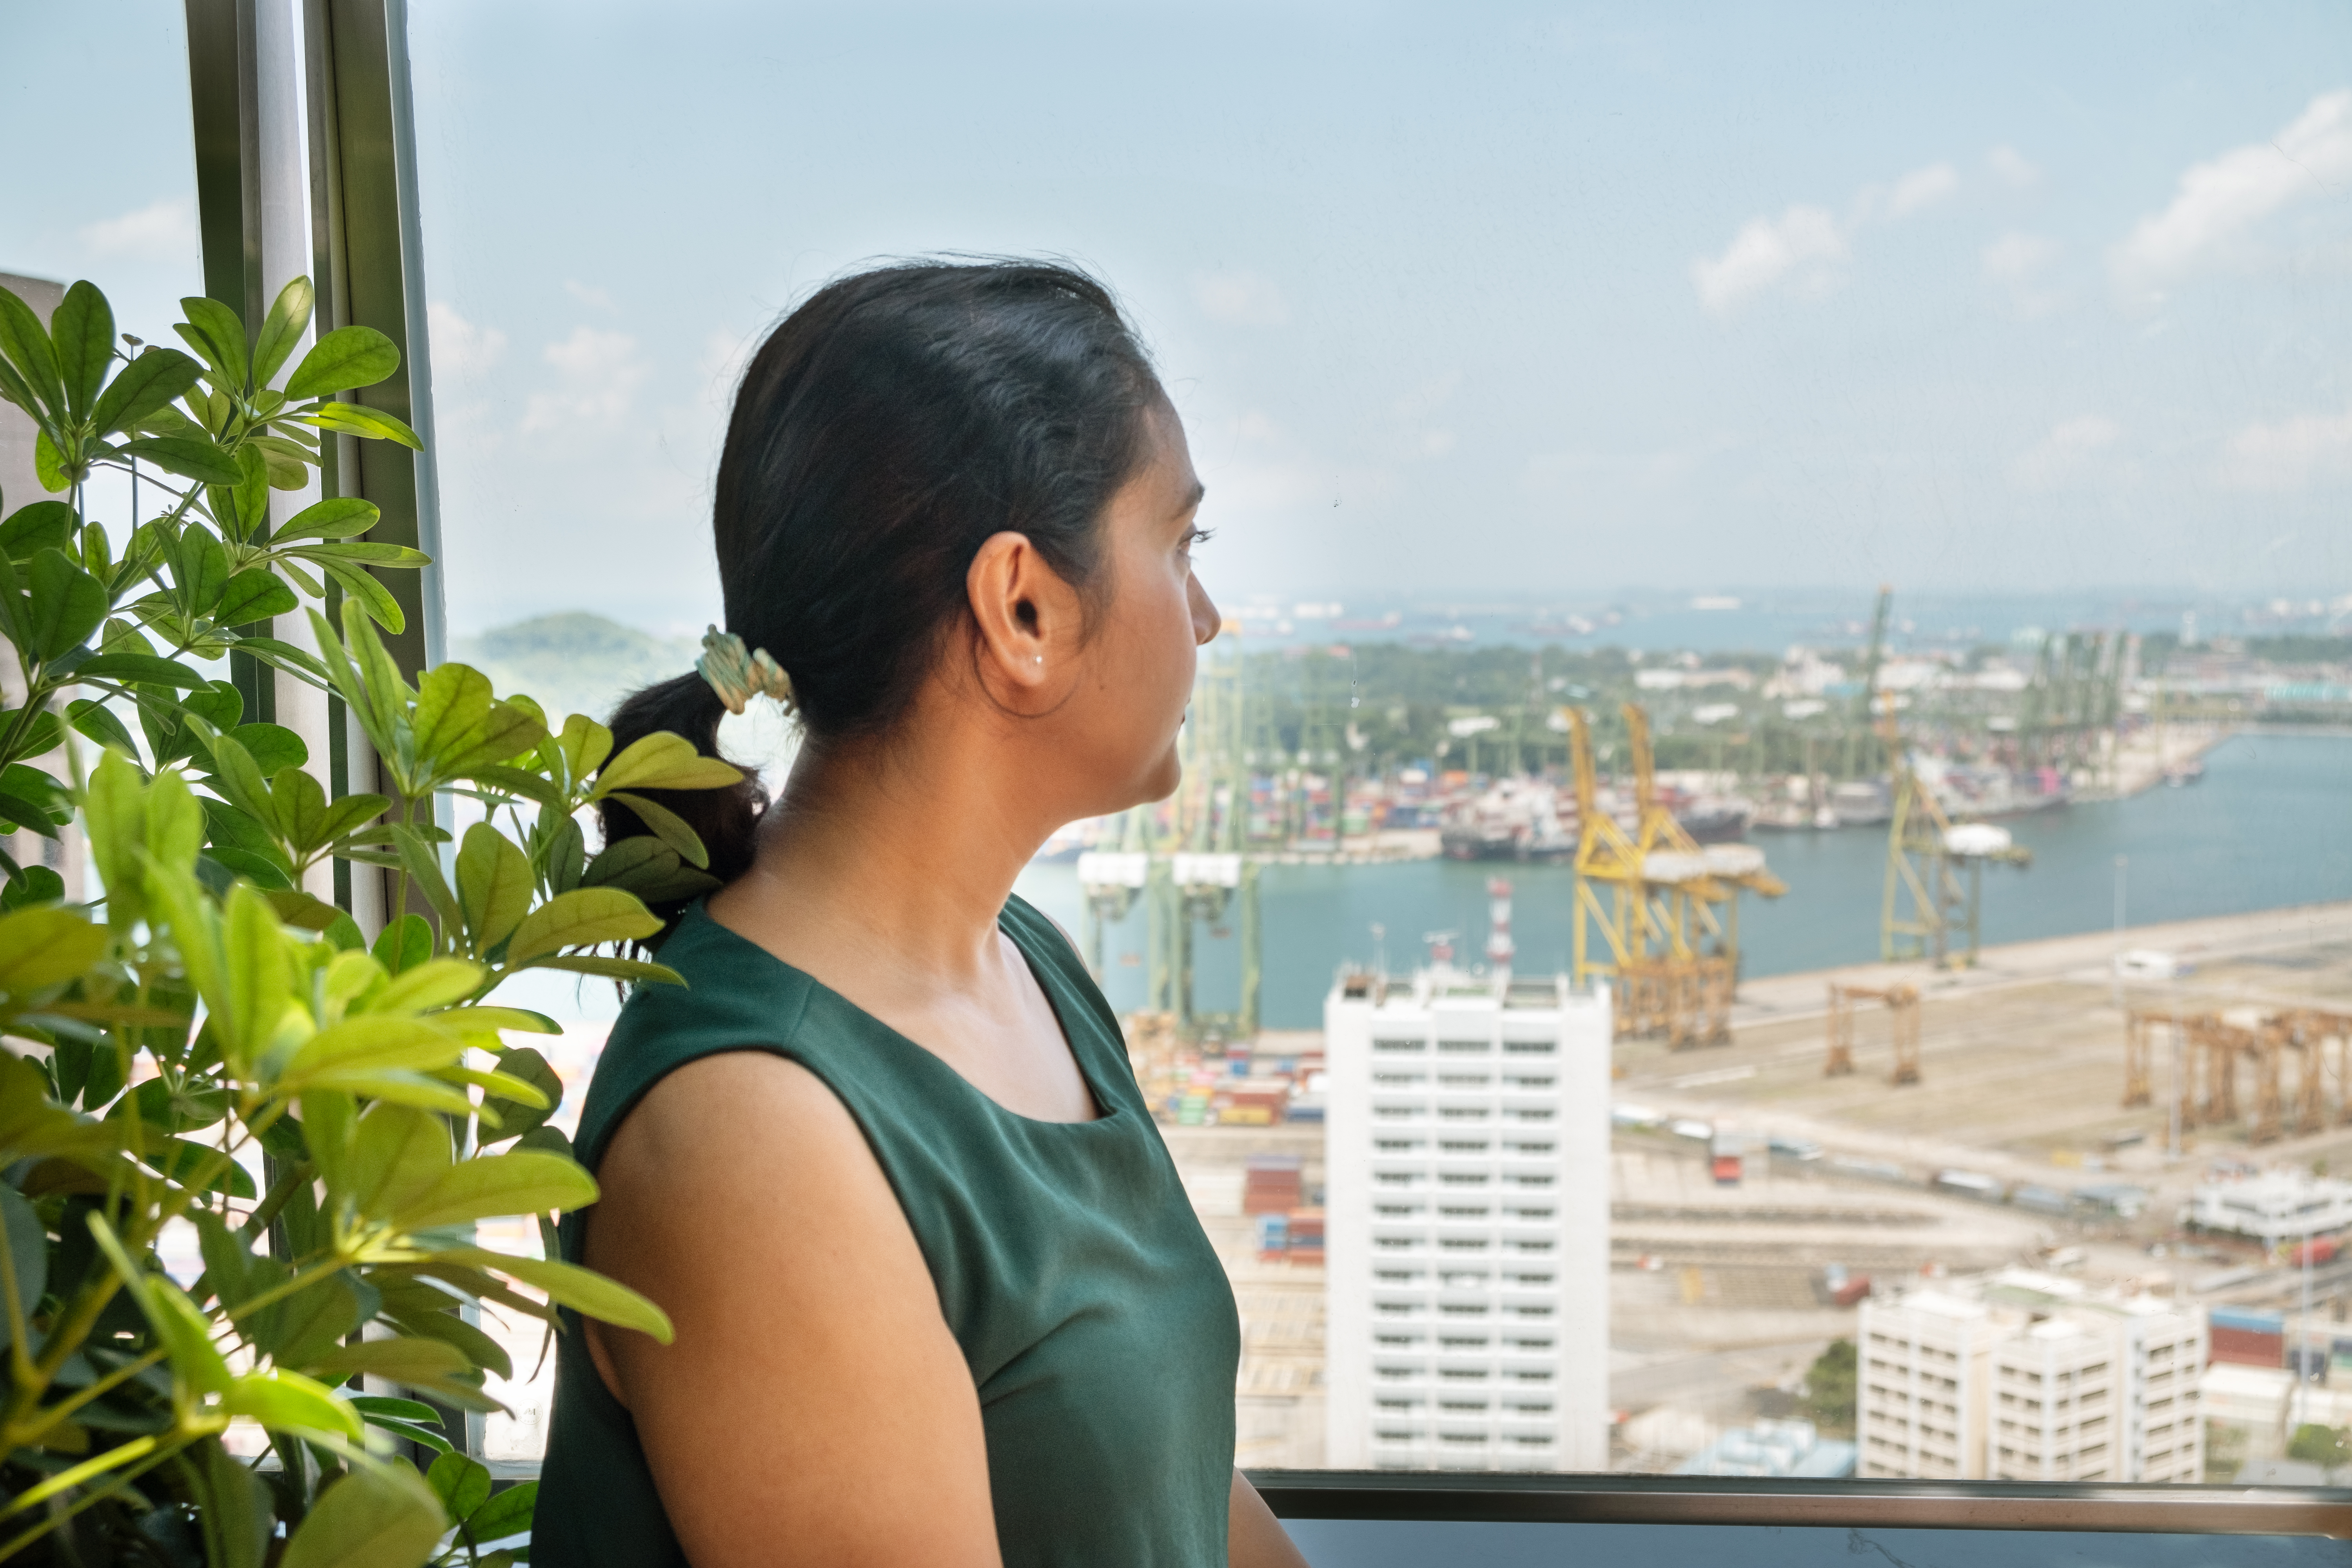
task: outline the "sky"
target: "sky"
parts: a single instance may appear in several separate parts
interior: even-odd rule
[[[1892,584],[1913,594],[2112,589],[2332,598],[2352,588],[2352,9],[2335,4],[2016,5],[745,5],[411,0],[450,628],[458,635],[547,611],[587,607],[662,632],[698,627],[716,609],[707,500],[732,376],[762,331],[817,284],[874,258],[934,252],[1054,254],[1087,265],[1120,292],[1155,353],[1209,488],[1203,580],[1226,600],[1489,595],[1597,604],[1632,584],[1693,595]],[[0,268],[95,278],[130,303],[161,311],[195,275],[178,5],[137,0],[53,7],[0,2],[0,142],[84,144],[79,180],[12,183],[0,203]],[[102,64],[108,112],[80,109]]]

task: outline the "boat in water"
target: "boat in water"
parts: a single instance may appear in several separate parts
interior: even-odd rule
[[[1447,858],[1461,860],[1552,861],[1573,857],[1578,842],[1576,832],[1562,822],[1559,795],[1551,784],[1532,777],[1499,780],[1479,795],[1459,802],[1447,811],[1440,834],[1441,852]]]

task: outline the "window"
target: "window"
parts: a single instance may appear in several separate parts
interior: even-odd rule
[[[1955,36],[1916,16],[1382,13],[1349,21],[1277,6],[1237,30],[1179,10],[1061,18],[995,3],[946,15],[799,6],[577,26],[552,46],[530,13],[410,0],[452,646],[509,684],[589,711],[627,684],[682,670],[715,600],[700,549],[630,550],[698,528],[731,374],[779,310],[861,258],[935,249],[1056,251],[1097,265],[1133,304],[1167,370],[1221,529],[1202,574],[1238,630],[1207,653],[1239,670],[1247,737],[1187,761],[1202,787],[1142,825],[1165,853],[1197,816],[1257,860],[1259,917],[1195,921],[1188,982],[1202,1016],[1238,1009],[1244,972],[1263,977],[1251,1075],[1287,1080],[1280,1121],[1188,1126],[1179,1162],[1213,1167],[1278,1142],[1327,1211],[1330,1249],[1268,1262],[1217,1181],[1194,1184],[1219,1246],[1339,1304],[1408,1258],[1496,1262],[1492,1277],[1358,1314],[1551,1330],[1559,1442],[1486,1444],[1487,1464],[1673,1468],[1705,1431],[1774,1419],[1707,1349],[1739,1313],[1806,1325],[1765,1383],[1832,1388],[1821,1431],[1879,1454],[1825,1352],[1862,1344],[1865,1401],[1931,1398],[1946,1447],[1922,1474],[1970,1476],[1987,1462],[1971,1411],[2101,1419],[2109,1386],[2187,1404],[2202,1372],[2208,1258],[2173,1250],[2165,1171],[2242,1197],[2273,1131],[2344,1110],[2339,1079],[2284,1071],[2271,1128],[2253,1051],[2230,1046],[2222,995],[2294,995],[2352,1015],[2335,916],[2282,935],[2268,911],[2352,899],[2352,563],[2342,554],[2348,301],[2322,279],[2347,242],[2341,22],[2323,7],[2230,27],[2178,6],[2137,16],[2126,55],[2085,16],[2018,15]],[[1717,902],[1649,885],[1713,969],[1619,967],[1589,909],[1579,976],[1573,707],[1586,716],[1599,818],[1640,825],[1635,731],[1646,723],[1653,813],[1734,891]],[[1106,993],[1131,1014],[1171,963],[1147,898],[1098,930]],[[1990,946],[2030,984],[1830,996],[1895,948],[1922,974]],[[1350,1089],[1325,1001],[1340,965],[1385,969]],[[1034,865],[1021,890],[1080,932],[1090,907],[1068,855]],[[2292,1183],[2231,1224],[2352,1212]],[[592,1049],[602,1003],[589,987],[540,1001]],[[547,134],[579,102],[626,98],[656,111]],[[1586,1042],[1577,1009],[1598,981],[1630,1029]],[[1984,1226],[2042,1268],[1958,1266]],[[1223,1071],[1228,1033],[1147,1071]],[[1329,1462],[1326,1436],[1300,1414],[1286,1462]],[[1499,896],[1515,951],[1507,984],[1486,959]],[[579,615],[612,651],[564,661],[556,650]],[[2173,921],[2221,921],[2190,968]],[[1339,1348],[1323,1342],[1324,1411],[1340,1408]],[[1438,1464],[1434,1436],[1380,1461]],[[2169,1165],[2175,1103],[2194,1152]],[[2168,1475],[2202,1479],[2196,1438]]]

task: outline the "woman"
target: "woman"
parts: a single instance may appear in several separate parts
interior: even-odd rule
[[[1010,263],[892,266],[827,286],[775,329],[744,375],[718,472],[714,524],[728,626],[698,672],[637,693],[614,715],[615,745],[668,729],[715,754],[718,721],[753,685],[790,702],[805,737],[780,800],[762,813],[754,788],[661,797],[699,830],[722,888],[674,915],[658,952],[688,984],[641,987],[621,1015],[585,1101],[578,1144],[604,1197],[566,1222],[565,1252],[653,1297],[675,1321],[674,1344],[568,1317],[533,1547],[537,1568],[597,1563],[773,1564],[1303,1564],[1232,1459],[1238,1334],[1233,1299],[1129,1072],[1114,1017],[1062,933],[1010,891],[1017,873],[1055,826],[1168,795],[1197,652],[1220,622],[1191,569],[1200,496],[1180,422],[1108,294],[1065,268]],[[608,808],[607,838],[645,831],[635,815]]]

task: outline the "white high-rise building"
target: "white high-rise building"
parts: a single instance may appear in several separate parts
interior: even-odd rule
[[[1607,1468],[1611,1015],[1608,994],[1571,995],[1565,980],[1475,979],[1441,963],[1406,986],[1367,976],[1347,976],[1327,999],[1327,1464],[1338,1468],[1447,1468],[1507,1470],[1599,1470]]]
[[[2203,1479],[2203,1429],[2198,1387],[2206,1342],[2202,1315],[2150,1297],[2092,1292],[2075,1281],[2017,1268],[1863,1302],[1858,1343],[1857,1476],[2049,1481],[2187,1482]]]

